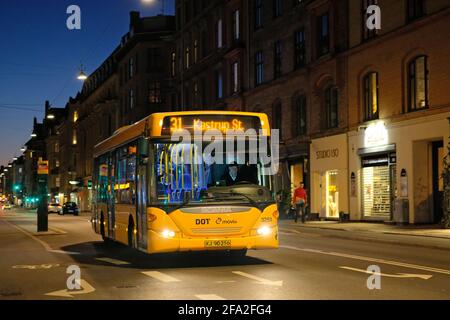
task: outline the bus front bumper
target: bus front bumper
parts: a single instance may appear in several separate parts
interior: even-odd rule
[[[212,251],[235,250],[249,249],[249,250],[272,249],[277,249],[279,244],[278,237],[278,227],[270,228],[270,233],[263,235],[258,235],[253,232],[249,235],[245,236],[215,237],[189,238],[180,236],[182,234],[175,234],[174,238],[162,233],[151,230],[148,231],[148,253],[161,253],[178,252],[201,251]]]

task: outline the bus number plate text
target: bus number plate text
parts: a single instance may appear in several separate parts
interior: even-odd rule
[[[220,248],[227,247],[231,247],[231,240],[206,240],[205,243],[205,247],[208,248],[215,248],[219,247]]]

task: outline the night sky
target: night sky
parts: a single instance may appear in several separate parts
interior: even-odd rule
[[[39,121],[43,120],[45,100],[49,100],[53,107],[64,107],[70,96],[75,96],[83,84],[76,78],[81,63],[84,65],[87,73],[94,71],[120,42],[121,37],[129,30],[129,12],[133,10],[141,11],[141,16],[149,16],[160,14],[162,9],[161,0],[154,4],[144,4],[139,0],[0,0],[0,165],[4,165],[11,161],[13,157],[21,154],[20,149],[29,139],[32,129],[33,116],[37,116]],[[70,31],[66,26],[66,21],[69,16],[66,12],[68,5],[80,5],[82,18],[82,29]],[[165,0],[165,14],[174,14],[174,0]]]

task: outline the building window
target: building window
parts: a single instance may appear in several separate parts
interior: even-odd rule
[[[407,0],[407,18],[408,22],[412,21],[421,17],[424,15],[424,1],[422,0]]]
[[[198,40],[194,40],[194,64],[198,62]]]
[[[134,58],[130,58],[129,61],[129,79],[132,79],[134,75]]]
[[[202,107],[205,107],[207,103],[207,85],[206,80],[205,78],[201,78],[200,82],[201,88],[201,101]]]
[[[272,114],[273,117],[273,121],[272,125],[273,129],[278,129],[279,131],[279,138],[282,139],[282,107],[281,103],[277,102],[273,107]]]
[[[176,53],[174,52],[172,52],[171,57],[171,76],[174,77],[176,76]]]
[[[190,68],[190,49],[188,46],[185,50],[185,63],[186,69]]]
[[[283,13],[282,0],[273,0],[273,14],[274,18],[280,17]]]
[[[261,28],[263,24],[263,0],[255,0],[255,29]]]
[[[202,44],[201,42],[202,48],[202,57],[206,57],[208,54],[209,49],[209,45],[208,40],[209,42],[208,33],[206,31],[202,31],[201,38],[202,36]]]
[[[367,28],[367,21],[370,15],[367,12],[367,8],[372,5],[377,5],[379,1],[375,0],[362,0],[362,6],[361,4],[362,14],[362,30],[363,40],[367,40],[375,37],[378,33],[377,29],[375,29],[371,30]]]
[[[379,108],[378,89],[379,85],[378,84],[378,74],[374,72],[371,72],[364,77],[363,82],[363,86],[364,90],[363,94],[364,102],[363,101],[364,107],[364,120],[367,121],[378,119],[379,115]]]
[[[77,133],[75,129],[73,131],[72,139],[72,143],[73,145],[77,145],[78,142],[77,137]]]
[[[297,97],[294,102],[294,109],[293,116],[294,114],[293,120],[294,136],[298,136],[305,135],[307,132],[307,109],[306,96],[302,95]]]
[[[148,52],[148,72],[157,72],[161,70],[161,49],[159,48],[150,48]]]
[[[195,108],[198,108],[199,104],[199,96],[198,83],[199,82],[195,81],[193,86],[193,90],[194,98],[193,104]]]
[[[322,56],[328,53],[329,53],[330,45],[330,38],[329,21],[329,17],[328,13],[319,17],[318,22],[318,56]]]
[[[222,99],[223,97],[223,73],[221,70],[217,70],[216,73],[216,98],[218,99]]]
[[[54,147],[54,151],[55,153],[59,153],[59,148],[60,150],[59,145],[59,143],[55,143]]]
[[[427,60],[428,60],[426,56],[419,56],[410,63],[408,67],[408,103],[409,111],[413,111],[422,109],[427,108],[429,104],[428,97],[428,83],[429,73],[427,65]]]
[[[330,87],[325,90],[325,95],[324,97],[325,101],[326,123],[327,128],[334,128],[338,127],[338,93],[337,88]]]
[[[232,65],[232,89],[233,93],[237,93],[239,90],[239,64],[238,62],[234,62]]]
[[[263,53],[262,51],[255,53],[255,82],[257,86],[263,84],[264,80],[264,60]]]
[[[129,109],[134,109],[135,105],[135,93],[133,89],[132,88],[129,92]]]
[[[154,81],[149,84],[149,94],[148,98],[150,103],[153,104],[157,104],[162,102],[161,91],[161,83],[158,81]]]
[[[302,67],[305,66],[306,62],[306,48],[305,33],[304,29],[300,30],[295,33],[295,62],[294,60],[295,68],[297,69]]]
[[[222,19],[219,19],[217,23],[217,48],[219,48],[219,49],[223,47],[223,23]]]
[[[75,124],[78,120],[79,116],[78,115],[78,111],[74,111],[73,116],[73,121]]]
[[[282,45],[281,41],[276,41],[274,45],[274,78],[278,78],[279,77],[282,75]]]
[[[233,39],[235,40],[239,40],[240,38],[240,12],[239,10],[235,10],[233,13]]]
[[[55,160],[55,167],[58,168],[60,167],[60,161],[59,160]]]

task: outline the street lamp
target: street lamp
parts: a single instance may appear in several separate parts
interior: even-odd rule
[[[152,4],[158,1],[159,0],[140,0],[145,4]],[[160,0],[162,4],[162,15],[164,15],[165,7],[165,0]]]
[[[47,119],[50,120],[51,120],[55,119],[55,115],[51,114],[49,114],[48,116],[47,114]]]
[[[37,134],[33,132],[30,136],[32,137],[30,138],[36,138],[37,136]]]
[[[83,81],[87,80],[88,76],[85,74],[83,65],[81,65],[80,68],[80,72],[77,78],[78,80]]]

